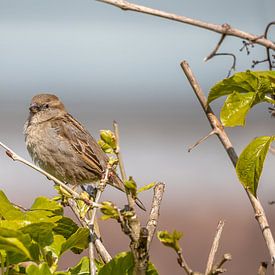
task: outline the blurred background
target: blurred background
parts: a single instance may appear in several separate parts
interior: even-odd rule
[[[54,0],[0,0],[0,97],[0,140],[24,157],[30,159],[25,147],[23,132],[23,125],[28,115],[28,106],[32,96],[41,92],[55,93],[62,99],[70,113],[83,123],[97,139],[100,129],[111,129],[114,118],[119,122],[121,134],[121,145],[128,175],[133,175],[140,186],[155,181],[165,181],[166,187],[158,229],[171,231],[176,229],[184,233],[182,241],[183,253],[192,269],[203,273],[218,221],[223,218],[226,222],[218,255],[229,252],[233,255],[233,261],[226,264],[227,274],[256,274],[260,262],[270,260],[267,250],[253,212],[245,193],[238,181],[233,168],[223,148],[216,137],[211,137],[191,152],[187,152],[188,147],[210,132],[210,126],[180,67],[181,60],[187,60],[206,94],[216,82],[226,77],[232,61],[229,57],[217,57],[206,63],[202,59],[211,52],[220,38],[218,34],[175,22],[142,14],[122,11],[117,8],[96,1]],[[259,35],[263,33],[266,25],[274,19],[275,2],[271,0],[255,1],[195,0],[191,1],[171,0],[135,0],[136,3],[218,24],[228,23],[234,27]],[[36,196],[55,196],[52,184],[46,178],[20,163],[14,163],[0,151],[0,187],[11,200],[26,207],[30,206]],[[255,108],[249,115],[246,128],[226,129],[238,153],[256,136],[274,134],[274,121],[268,112],[268,106],[263,104]],[[275,198],[274,169],[274,155],[270,154],[266,162],[259,189],[259,195],[275,233],[275,208],[267,203]],[[249,69],[254,59],[265,59],[265,49],[259,46],[253,48],[250,55],[239,51],[243,44],[241,40],[227,36],[220,51],[234,53],[237,57],[237,71]],[[152,245],[151,261],[155,264],[160,274],[182,274],[173,251],[163,246],[155,239]],[[111,221],[101,223],[104,244],[113,255],[128,248],[128,239],[120,232],[119,225]],[[126,197],[108,187],[103,199],[110,199],[122,206]],[[78,257],[67,254],[60,267],[67,268],[78,261]],[[140,195],[146,206],[150,207],[152,192]],[[222,100],[212,103],[217,114]],[[267,64],[260,64],[256,70],[267,70]],[[140,213],[145,222],[147,213]]]

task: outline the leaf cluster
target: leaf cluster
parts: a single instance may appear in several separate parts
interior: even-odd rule
[[[39,197],[35,200],[30,209],[23,211],[18,207],[14,206],[8,199],[2,190],[0,193],[0,247],[2,268],[5,269],[6,274],[33,274],[40,275],[55,274],[79,274],[73,272],[74,268],[62,273],[56,271],[58,267],[58,263],[60,258],[65,252],[70,250],[78,254],[82,252],[88,245],[89,237],[89,230],[85,228],[79,228],[77,224],[69,218],[64,216],[63,208],[59,202],[54,199],[51,200],[45,197]],[[78,268],[84,264],[83,259],[75,268]]]
[[[222,80],[212,87],[208,96],[208,104],[220,97],[227,96],[220,113],[220,119],[223,125],[228,127],[243,126],[245,125],[246,118],[251,108],[257,104],[265,102],[268,103],[275,104],[275,71],[247,71],[238,73],[229,78]],[[246,148],[242,152],[238,160],[236,167],[236,172],[241,183],[255,196],[257,195],[257,190],[259,181],[263,168],[264,162],[270,146],[274,140],[275,136],[262,136],[256,138],[248,144]]]

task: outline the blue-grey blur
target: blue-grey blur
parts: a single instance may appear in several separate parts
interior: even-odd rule
[[[111,129],[114,118],[119,122],[121,134],[121,145],[128,175],[133,175],[138,183],[142,185],[158,180],[166,183],[165,197],[162,205],[159,229],[184,231],[182,244],[184,253],[192,269],[203,272],[218,219],[226,219],[219,256],[226,252],[232,253],[233,261],[227,264],[228,274],[255,274],[260,262],[269,259],[268,253],[248,200],[238,181],[233,168],[217,137],[211,137],[191,152],[187,152],[188,147],[210,132],[210,126],[180,67],[181,60],[187,60],[205,92],[214,84],[226,76],[232,61],[229,57],[217,57],[206,63],[202,60],[210,53],[220,38],[218,34],[191,26],[147,15],[129,12],[92,0],[88,1],[64,0],[0,0],[0,140],[29,160],[22,131],[28,112],[28,106],[32,96],[40,92],[53,92],[61,98],[71,114],[79,120],[97,137],[100,129]],[[261,35],[269,22],[274,20],[275,2],[271,0],[246,0],[240,1],[206,0],[149,0],[139,1],[135,3],[218,24],[226,23],[248,32]],[[12,162],[0,148],[0,188],[4,190],[11,200],[28,207],[36,196],[55,196],[52,184],[46,178],[22,164]],[[249,114],[246,128],[227,129],[238,154],[253,137],[274,134],[275,122],[270,116],[267,105],[258,106]],[[268,201],[275,199],[274,166],[274,156],[269,154],[260,183],[259,194],[274,230],[274,206],[268,205]],[[220,51],[234,53],[237,57],[237,71],[249,69],[253,59],[265,59],[265,48],[258,46],[253,48],[249,56],[239,50],[242,46],[242,40],[227,36]],[[152,246],[152,261],[162,274],[182,274],[173,252],[162,246],[155,240]],[[114,254],[122,250],[127,250],[127,238],[123,236],[115,222],[108,221],[102,224],[103,238],[108,249]],[[109,188],[104,197],[123,205],[124,196]],[[141,197],[149,209],[151,192]],[[63,260],[63,268],[78,260],[75,256],[66,255],[72,259],[69,263]],[[212,103],[214,110],[218,113],[221,101]],[[267,64],[260,64],[256,70],[267,70]]]

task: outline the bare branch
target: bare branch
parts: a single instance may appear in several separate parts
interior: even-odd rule
[[[218,136],[232,163],[235,168],[236,166],[238,157],[223,127],[220,122],[217,118],[212,110],[207,104],[207,100],[200,86],[192,72],[187,62],[185,60],[180,64],[201,105],[207,117],[212,128],[216,130]],[[247,195],[253,208],[255,215],[255,217],[260,227],[268,249],[271,258],[271,262],[273,266],[273,272],[275,275],[275,267],[274,263],[275,257],[275,244],[273,236],[271,231],[263,208],[259,200],[254,196],[246,189],[245,190]]]
[[[124,183],[127,179],[126,173],[124,165],[120,148],[120,139],[118,123],[115,120],[113,123],[114,131],[116,139],[116,153],[119,163],[119,164],[121,175],[123,181]],[[126,188],[126,192],[128,203],[131,209],[134,209],[135,202],[128,190]],[[138,239],[138,236],[135,237]]]
[[[179,264],[184,270],[187,273],[185,274],[192,275],[201,275],[201,273],[193,272],[193,271],[188,265],[185,259],[182,254],[182,250],[181,249],[177,251],[178,259],[177,259]]]
[[[101,205],[95,203],[90,200],[86,200],[81,198],[79,194],[72,189],[67,185],[61,181],[45,171],[39,167],[28,161],[23,158],[17,154],[11,149],[3,143],[1,142],[0,141],[0,146],[6,149],[6,154],[15,161],[18,161],[28,166],[44,175],[49,179],[53,180],[54,182],[65,190],[75,199],[83,200],[87,205],[91,205],[93,207],[101,207]]]
[[[151,15],[160,17],[179,22],[191,25],[206,29],[218,33],[238,37],[245,40],[252,41],[256,44],[258,44],[271,49],[275,50],[275,45],[272,41],[265,38],[259,38],[259,36],[248,33],[231,27],[227,24],[220,25],[209,23],[194,19],[183,16],[180,16],[175,14],[162,11],[139,5],[133,4],[123,0],[97,0],[97,1],[113,5],[122,9],[123,10],[129,10],[141,13],[149,14]]]
[[[150,245],[156,229],[160,212],[160,207],[164,192],[165,186],[165,184],[160,182],[156,184],[154,188],[154,193],[152,203],[151,210],[148,221],[146,227],[148,231],[147,248],[148,252],[149,251]]]
[[[216,253],[217,253],[218,248],[220,239],[224,225],[224,221],[219,221],[216,232],[214,240],[212,244],[212,246],[209,255],[207,263],[207,265],[205,273],[206,275],[211,274],[211,272],[213,269],[214,262]]]
[[[233,60],[231,67],[228,72],[227,76],[228,78],[231,74],[233,70],[234,72],[236,69],[236,60],[237,60],[236,56],[232,53],[216,53],[215,56],[231,56]]]
[[[226,34],[222,34],[220,39],[217,44],[213,50],[204,60],[206,62],[212,58],[216,55],[218,50],[220,47],[226,36]],[[230,27],[230,26],[226,24],[225,27],[231,28]]]

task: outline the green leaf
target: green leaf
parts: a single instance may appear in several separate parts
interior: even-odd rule
[[[154,187],[156,183],[154,182],[151,183],[146,185],[142,187],[137,190],[137,193],[142,193],[140,192],[146,191]]]
[[[0,227],[4,228],[11,229],[15,230],[26,226],[30,224],[31,223],[30,221],[22,220],[0,220]]]
[[[50,223],[54,223],[62,219],[62,216],[58,215],[57,216],[54,212],[45,210],[31,210],[25,213],[25,219],[33,223],[38,223],[43,222]]]
[[[34,258],[35,257],[33,252],[34,250],[33,244],[31,243],[31,239],[29,235],[28,234],[24,234],[19,231],[10,229],[2,228],[0,228],[0,250],[4,250],[6,253],[10,264],[14,264],[28,260],[30,260]]]
[[[79,228],[75,233],[70,236],[62,246],[61,253],[62,254],[66,251],[72,249],[77,249],[72,251],[76,253],[81,253],[84,249],[88,247],[89,239],[89,230],[86,228]]]
[[[165,244],[164,245],[172,248],[177,252],[180,250],[179,241],[181,238],[183,234],[182,233],[175,230],[174,231],[173,233],[169,233],[168,231],[159,231],[157,235],[157,236],[161,243]]]
[[[137,185],[133,178],[133,176],[132,178],[130,175],[129,180],[125,181],[125,183],[124,184],[126,189],[129,190],[129,191],[134,199],[135,198],[137,197]]]
[[[111,261],[104,265],[102,269],[99,270],[98,275],[122,275],[120,274],[127,275],[132,275],[134,264],[133,257],[132,253],[128,252],[122,252],[118,254],[111,260]]]
[[[237,163],[236,167],[236,171],[239,179],[242,184],[247,188],[256,196],[259,179],[261,175],[263,167],[264,162],[268,151],[271,144],[275,138],[274,136],[263,136],[254,139],[243,151],[240,156]]]
[[[149,262],[148,265],[147,272],[146,270],[146,275],[158,275],[157,269],[155,267],[153,263]]]
[[[67,217],[63,217],[60,219],[55,223],[56,227],[53,228],[54,233],[60,235],[61,235],[65,238],[68,239],[71,235],[75,233],[79,227],[77,225],[73,220]]]
[[[7,220],[19,220],[24,219],[24,213],[22,212],[17,208],[12,205],[6,196],[3,191],[0,191],[0,216]]]
[[[20,229],[21,232],[25,234],[29,234],[33,240],[39,244],[42,247],[49,245],[53,242],[53,235],[52,231],[55,225],[52,223],[40,222],[42,223],[33,223],[24,227]]]
[[[100,138],[114,150],[116,149],[116,139],[115,135],[112,131],[108,130],[100,130]]]
[[[113,154],[114,152],[114,151],[111,146],[106,143],[102,140],[99,140],[98,143],[102,150],[107,154]]]
[[[102,207],[100,209],[103,214],[104,214],[101,218],[102,220],[106,220],[110,218],[117,219],[119,218],[119,214],[117,209],[115,207],[113,203],[106,201],[104,202],[102,202]]]
[[[208,104],[212,102],[214,100],[222,96],[228,95],[234,92],[243,93],[254,92],[257,90],[258,84],[258,80],[256,76],[252,73],[249,71],[245,72],[235,73],[232,77],[224,79],[213,86],[210,91],[207,102]]]
[[[46,264],[48,263],[43,263],[38,266],[33,264],[27,267],[26,272],[27,275],[52,275],[52,274],[48,265]]]
[[[229,127],[240,126],[244,126],[245,124],[245,118],[253,103],[255,98],[255,93],[252,92],[244,94],[234,92],[228,96],[221,110],[221,114],[220,115],[222,124],[225,126]]]
[[[55,200],[51,200],[45,197],[40,197],[36,198],[32,206],[31,205],[31,210],[44,210],[51,211],[57,215],[63,215],[63,207],[59,204],[61,203],[56,202]]]
[[[132,275],[133,273],[134,265],[134,261],[133,256],[131,252],[122,252],[118,254],[117,254],[111,261],[106,264],[98,271],[98,275]],[[158,273],[154,266],[154,265],[149,262],[148,265],[147,272],[146,270],[146,275],[158,275]]]
[[[50,251],[55,256],[53,257],[59,258],[59,257],[61,254],[62,249],[62,245],[66,242],[66,239],[61,235],[54,235],[53,237],[53,241],[49,246],[45,247],[46,251]]]
[[[73,275],[90,275],[90,273],[89,258],[85,256],[86,257],[83,257],[77,265],[69,269],[70,274]]]

